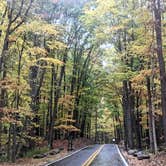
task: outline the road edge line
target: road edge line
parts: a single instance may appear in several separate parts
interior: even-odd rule
[[[64,157],[51,162],[44,165],[42,166],[51,166],[49,165],[56,163],[54,162],[58,162],[72,156],[73,155],[89,147],[91,145],[84,147],[68,155],[64,156]]]
[[[104,147],[105,145],[106,144],[102,145],[89,157],[82,165],[83,166],[89,166],[94,160],[98,155]]]
[[[119,148],[117,144],[116,147],[120,156],[122,160],[125,165],[125,166],[129,166],[129,165],[122,154],[121,153]]]

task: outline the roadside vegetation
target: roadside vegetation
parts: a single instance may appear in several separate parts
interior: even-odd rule
[[[166,71],[165,67],[166,39],[166,3],[162,0],[117,0],[62,0],[1,0],[0,7],[0,161],[7,161],[16,162],[17,159],[24,157],[36,157],[36,155],[49,153],[56,149],[66,150],[70,151],[78,148],[81,143],[74,143],[75,140],[80,141],[83,139],[90,140],[88,143],[112,143],[113,139],[125,149],[130,154],[135,155],[139,158],[141,152],[142,159],[150,157],[149,152],[156,155],[161,151],[166,151]],[[57,143],[58,141],[63,142],[68,141],[65,145]]]

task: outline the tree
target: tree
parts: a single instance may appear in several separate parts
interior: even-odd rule
[[[161,7],[160,0],[153,0],[152,5],[152,7],[154,12],[155,20],[154,19],[155,23],[156,40],[157,48],[157,52],[159,65],[160,73],[161,89],[161,101],[162,105],[163,119],[163,126],[166,126],[166,91],[165,87],[166,83],[166,78],[165,65],[163,53],[162,35],[161,16]],[[164,137],[166,143],[166,127],[164,127]]]

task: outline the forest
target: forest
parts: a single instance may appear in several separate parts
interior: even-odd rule
[[[0,0],[0,162],[10,162],[15,163],[18,159],[26,157],[29,155],[33,156],[36,150],[38,153],[50,151],[56,148],[59,141],[63,144],[67,140],[66,151],[71,151],[77,148],[74,142],[80,140],[84,140],[89,141],[93,144],[109,144],[114,142],[123,146],[125,150],[135,149],[140,150],[146,150],[154,155],[158,154],[161,151],[166,151],[166,68],[165,63],[166,55],[166,4],[165,0]]]

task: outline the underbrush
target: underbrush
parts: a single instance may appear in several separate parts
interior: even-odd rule
[[[7,162],[8,161],[6,156],[1,156],[0,158],[0,162]]]
[[[24,156],[26,158],[30,158],[34,156],[34,155],[41,154],[45,153],[49,151],[49,148],[47,147],[39,147],[41,148],[36,148],[27,152]]]

